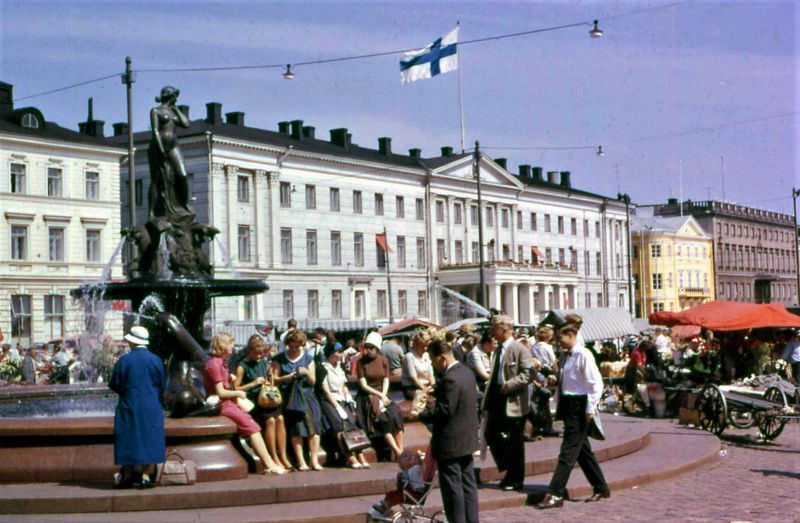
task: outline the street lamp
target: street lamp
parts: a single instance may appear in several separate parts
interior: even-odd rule
[[[631,239],[630,216],[629,208],[631,199],[627,193],[618,193],[618,199],[625,203],[626,217],[627,249],[628,267],[629,308],[629,312],[633,315],[634,313],[633,304],[634,298],[632,280],[632,268],[631,245]]]
[[[286,64],[286,69],[282,76],[285,80],[290,80],[294,79],[295,76],[291,69],[291,64]]]
[[[600,38],[604,35],[603,31],[598,28],[598,20],[594,20],[593,24],[593,28],[589,31],[589,34],[591,38]]]
[[[600,145],[597,147],[596,154],[597,156],[602,158],[603,157],[605,156],[602,145]]]

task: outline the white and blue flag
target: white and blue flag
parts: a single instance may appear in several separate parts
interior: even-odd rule
[[[401,80],[403,84],[422,79],[427,79],[440,74],[458,69],[458,60],[457,47],[459,32],[458,26],[446,35],[436,40],[424,48],[404,53],[404,58],[400,61]]]

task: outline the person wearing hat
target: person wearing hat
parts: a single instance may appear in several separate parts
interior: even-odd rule
[[[390,371],[388,361],[381,353],[382,337],[378,332],[370,332],[364,342],[365,353],[357,362],[357,376],[361,393],[358,395],[357,412],[359,424],[371,439],[382,439],[386,442],[396,459],[403,451],[403,422],[400,410],[396,404],[391,401],[388,395]]]
[[[148,350],[149,332],[144,326],[135,325],[125,337],[132,349],[120,358],[114,367],[109,387],[118,394],[118,403],[115,411],[114,428],[114,463],[122,468],[115,478],[115,488],[125,488],[130,487],[147,488],[155,486],[155,465],[164,462],[166,457],[166,444],[164,414],[161,400],[165,386],[165,371],[161,359]]]

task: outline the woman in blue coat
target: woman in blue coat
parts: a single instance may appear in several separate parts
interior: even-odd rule
[[[121,466],[121,474],[115,477],[115,487],[121,488],[132,487],[148,488],[154,486],[155,474],[155,465],[165,461],[166,449],[162,396],[165,386],[165,371],[161,359],[148,350],[149,335],[147,329],[141,326],[133,326],[125,338],[131,345],[131,351],[122,356],[115,365],[109,387],[119,395],[115,414],[114,429],[115,439],[114,456],[116,465]]]

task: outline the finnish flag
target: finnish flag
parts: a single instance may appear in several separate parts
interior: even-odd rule
[[[423,79],[427,79],[440,74],[458,69],[457,47],[459,32],[458,26],[446,35],[436,40],[424,48],[404,53],[404,58],[400,61],[401,81],[404,84]]]

